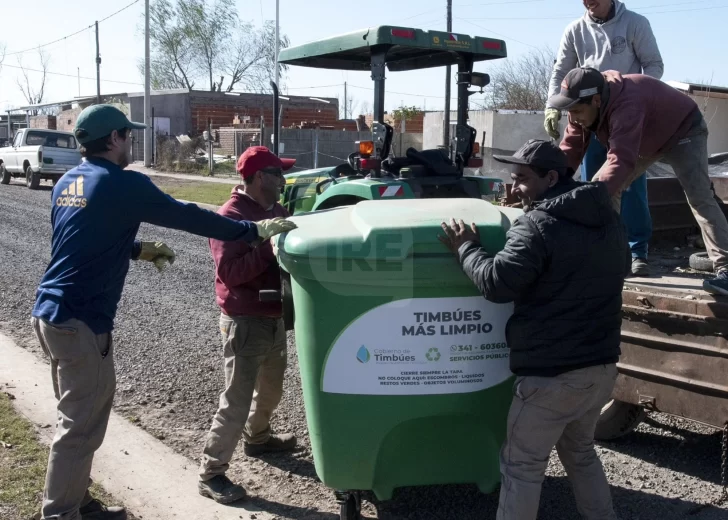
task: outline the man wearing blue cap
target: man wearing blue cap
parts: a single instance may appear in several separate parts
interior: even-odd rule
[[[142,173],[123,170],[131,161],[131,130],[145,128],[143,124],[130,122],[120,110],[110,105],[93,105],[79,115],[74,132],[85,160],[62,177],[53,189],[51,218],[53,229],[51,260],[38,288],[32,316],[32,325],[42,347],[51,360],[52,378],[58,405],[58,420],[55,438],[51,446],[42,507],[42,518],[62,520],[125,520],[127,516],[124,508],[108,508],[90,496],[87,490],[94,453],[103,442],[114,397],[116,380],[114,367],[112,332],[115,315],[131,260],[151,261],[159,269],[175,260],[175,253],[164,243],[136,241],[135,237],[142,222],[179,230],[214,239],[259,244],[275,235],[296,228],[292,222],[279,218],[255,222],[233,220],[190,204],[184,204],[163,193]]]

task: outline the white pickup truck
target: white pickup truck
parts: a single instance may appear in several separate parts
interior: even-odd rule
[[[72,133],[52,130],[26,128],[18,131],[14,137],[10,146],[0,148],[0,184],[9,184],[11,178],[25,177],[27,186],[31,189],[37,189],[41,180],[52,180],[54,185],[63,174],[81,163],[81,157],[78,143]]]

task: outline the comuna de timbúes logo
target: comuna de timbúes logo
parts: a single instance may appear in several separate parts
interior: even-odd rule
[[[367,348],[366,348],[363,344],[357,352],[356,357],[356,359],[361,363],[368,363],[371,358],[370,354]]]

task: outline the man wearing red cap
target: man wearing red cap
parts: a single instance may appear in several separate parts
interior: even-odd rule
[[[271,432],[270,419],[282,396],[284,374],[287,364],[287,345],[281,302],[260,302],[259,290],[280,290],[280,273],[270,240],[256,247],[243,242],[226,242],[210,239],[210,246],[216,269],[215,285],[218,304],[222,311],[220,321],[224,354],[225,386],[207,438],[200,467],[198,487],[200,494],[221,503],[232,503],[247,496],[244,488],[231,482],[225,474],[240,438],[244,436],[244,452],[249,456],[291,450],[296,446],[296,438],[291,434],[276,434]],[[290,169],[296,160],[279,158],[264,146],[247,148],[238,161],[237,170],[242,177],[242,183],[233,190],[230,199],[217,213],[232,219],[256,221],[289,216],[288,212],[277,202],[284,184],[283,171]]]

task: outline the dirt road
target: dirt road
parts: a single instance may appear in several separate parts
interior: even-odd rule
[[[159,275],[151,264],[132,264],[116,322],[115,338],[118,385],[115,409],[197,463],[204,437],[216,407],[223,379],[217,320],[219,315],[214,299],[212,263],[205,238],[143,225],[139,238],[166,241],[178,254],[174,267]],[[621,441],[599,445],[599,451],[613,487],[615,506],[621,519],[682,520],[688,518],[715,520],[728,517],[726,510],[699,506],[719,496],[720,467],[719,436],[711,430],[656,414],[636,432]],[[286,519],[338,519],[332,492],[318,481],[309,447],[295,347],[292,335],[289,339],[289,366],[282,404],[274,418],[274,429],[296,432],[303,448],[295,454],[270,456],[261,461],[246,458],[239,449],[229,475],[247,486],[257,506]],[[10,186],[0,186],[0,257],[4,261],[0,274],[0,328],[25,347],[39,351],[28,324],[36,287],[50,257],[50,186],[34,192],[15,180]],[[481,495],[472,486],[452,486],[399,490],[390,502],[365,504],[366,517],[385,519],[494,519],[498,494]],[[578,516],[563,468],[554,455],[543,489],[540,519],[576,520]],[[50,384],[50,373],[38,374],[38,384]]]

